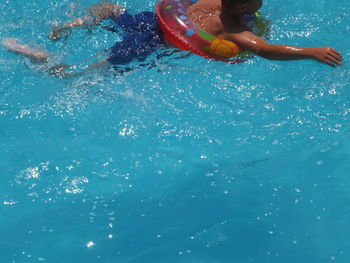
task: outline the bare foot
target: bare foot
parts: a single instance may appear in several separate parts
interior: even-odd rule
[[[27,45],[18,43],[16,39],[12,38],[6,38],[2,40],[2,45],[7,49],[12,52],[19,54],[21,54],[30,58],[36,60],[40,62],[45,62],[49,56],[48,52],[44,50],[42,51],[32,48]]]
[[[71,27],[61,26],[58,26],[54,27],[48,37],[50,40],[54,41],[58,41],[62,39],[63,38],[67,39],[71,34],[72,33],[72,29]]]

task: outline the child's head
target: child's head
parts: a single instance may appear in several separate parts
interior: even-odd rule
[[[241,16],[249,14],[253,14],[259,10],[261,8],[262,4],[262,0],[222,0],[222,6],[224,10],[234,16]]]

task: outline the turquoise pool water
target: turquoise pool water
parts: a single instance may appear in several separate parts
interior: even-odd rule
[[[87,262],[120,263],[242,263],[349,262],[350,258],[350,181],[349,100],[350,76],[349,59],[350,7],[347,0],[331,1],[285,1],[270,0],[265,2],[262,11],[272,22],[270,42],[310,46],[332,46],[343,53],[344,65],[335,69],[310,60],[284,62],[270,61],[257,57],[245,63],[234,65],[206,60],[196,56],[178,59],[178,54],[158,60],[154,55],[147,61],[156,67],[143,67],[132,64],[133,69],[122,74],[112,71],[100,72],[65,80],[45,75],[44,69],[0,48],[0,262],[30,263],[34,262],[65,263]],[[39,46],[43,46],[56,55],[51,63],[62,62],[76,63],[113,44],[118,36],[98,28],[89,34],[84,30],[78,31],[67,41],[52,43],[46,37],[55,21],[65,21],[91,5],[95,1],[28,1],[10,0],[0,2],[0,38],[15,37]],[[134,0],[123,4],[135,12],[154,9],[155,1]]]

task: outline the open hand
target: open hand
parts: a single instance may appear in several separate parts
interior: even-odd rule
[[[311,48],[311,56],[316,60],[327,64],[334,67],[336,65],[341,65],[342,63],[342,55],[336,50],[330,47],[313,47],[315,48]]]

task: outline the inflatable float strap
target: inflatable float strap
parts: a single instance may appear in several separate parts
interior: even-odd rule
[[[205,58],[223,61],[230,63],[239,63],[245,61],[236,57],[239,53],[239,47],[234,43],[230,41],[218,38],[197,27],[187,16],[187,9],[199,0],[162,0],[156,4],[156,11],[160,26],[167,40],[173,45],[183,50],[187,50]]]

